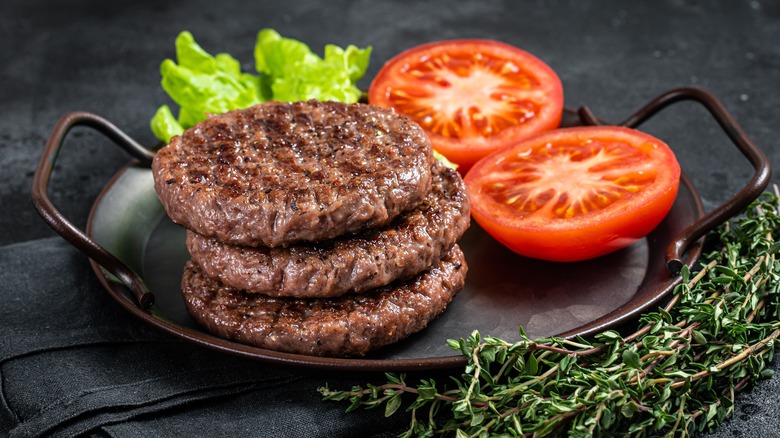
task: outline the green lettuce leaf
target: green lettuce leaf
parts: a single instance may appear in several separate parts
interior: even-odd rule
[[[324,59],[326,63],[335,65],[347,71],[351,82],[354,84],[363,77],[368,67],[371,51],[371,47],[364,49],[360,49],[353,45],[349,45],[346,50],[334,45],[326,45],[325,50],[325,55]]]
[[[446,166],[456,171],[459,166],[455,163],[454,163],[449,160],[442,154],[435,150],[433,152],[434,157]]]
[[[287,38],[270,29],[263,29],[258,34],[254,54],[257,74],[242,72],[240,62],[227,53],[222,53],[212,56],[199,46],[190,32],[181,32],[176,39],[176,60],[165,59],[160,66],[162,88],[180,108],[176,118],[167,104],[160,107],[151,121],[152,130],[156,137],[167,143],[173,135],[179,135],[186,129],[203,120],[209,115],[248,107],[265,101],[332,100],[350,103],[357,102],[361,94],[355,83],[366,73],[372,47],[361,49],[351,45],[344,49],[331,45],[325,46],[324,59],[317,56],[302,42]]]
[[[173,115],[170,109],[167,105],[162,105],[157,111],[151,120],[151,127],[152,131],[157,138],[168,142],[173,136],[182,134],[184,130],[182,126],[179,122]]]
[[[160,67],[162,87],[175,103],[180,107],[178,116],[175,120],[179,126],[173,123],[171,110],[166,106],[160,108],[152,119],[152,131],[159,139],[168,142],[173,135],[180,135],[184,130],[203,120],[210,114],[216,114],[235,109],[244,108],[263,101],[259,92],[259,81],[257,76],[241,72],[239,61],[224,52],[213,57],[199,46],[190,32],[180,32],[176,40],[176,61],[168,59],[164,60]]]
[[[247,107],[260,102],[258,94],[258,83],[255,76],[240,73],[240,63],[228,54],[219,54],[215,57],[211,56],[200,47],[189,32],[183,32],[176,38],[177,62],[166,60],[161,64],[162,87],[181,108],[188,108],[189,114],[188,119],[194,116],[197,121],[204,120],[209,113],[221,113],[234,109]]]
[[[258,34],[254,53],[256,70],[260,74],[261,88],[270,89],[274,100],[285,101],[296,101],[313,99],[322,100],[333,100],[351,103],[359,101],[361,93],[355,84],[366,72],[372,47],[361,49],[351,45],[345,50],[333,45],[326,46],[324,59],[313,53],[307,45],[299,41],[283,37],[273,29],[263,29]]]

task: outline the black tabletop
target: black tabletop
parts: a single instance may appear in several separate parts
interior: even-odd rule
[[[541,0],[531,1],[352,1],[162,2],[147,0],[117,3],[100,1],[59,2],[7,0],[0,17],[0,205],[0,421],[0,433],[21,436],[97,434],[115,436],[163,435],[353,436],[396,435],[409,421],[401,413],[386,420],[379,411],[344,414],[345,405],[321,401],[316,389],[324,384],[340,387],[384,379],[381,374],[329,372],[278,366],[221,354],[170,337],[132,318],[104,293],[84,257],[46,226],[30,204],[30,190],[34,168],[51,128],[62,114],[80,109],[102,115],[144,145],[156,144],[148,123],[156,108],[169,101],[160,86],[159,62],[174,55],[174,39],[181,30],[189,30],[209,53],[230,52],[250,71],[253,66],[252,52],[258,29],[269,28],[303,41],[320,54],[325,43],[374,47],[364,88],[386,60],[404,49],[430,41],[457,38],[487,38],[511,43],[537,55],[555,69],[563,83],[567,107],[589,106],[601,119],[620,121],[659,93],[680,86],[703,87],[716,95],[773,163],[780,163],[777,126],[780,101],[780,2],[767,1],[725,1],[669,0],[649,2]],[[683,103],[653,119],[642,128],[668,141],[699,192],[708,211],[737,193],[753,170],[702,107]],[[76,129],[62,153],[48,191],[53,201],[78,227],[84,227],[91,206],[103,186],[128,160],[128,155],[95,132]],[[776,375],[739,395],[734,417],[717,431],[716,436],[769,436],[778,434],[779,380]]]

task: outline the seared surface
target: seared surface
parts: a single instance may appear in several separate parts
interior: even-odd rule
[[[192,258],[209,276],[220,279],[224,284],[253,293],[262,293],[273,296],[306,297],[333,297],[349,292],[364,292],[400,279],[409,278],[430,267],[457,242],[469,225],[469,205],[462,179],[457,172],[437,163],[432,172],[432,189],[421,205],[414,210],[401,215],[386,228],[379,230],[368,230],[356,235],[347,236],[314,244],[298,244],[283,248],[248,247],[225,244],[189,231],[187,235],[187,245]]]
[[[434,268],[406,282],[396,283],[365,294],[334,298],[312,299],[277,298],[256,294],[247,294],[207,277],[191,259],[185,267],[182,283],[183,296],[190,314],[213,334],[240,342],[271,350],[319,356],[348,356],[363,355],[369,351],[398,341],[426,327],[429,322],[443,311],[457,292],[463,287],[467,268],[461,249],[456,245]]]
[[[430,171],[433,159],[430,143],[420,127],[405,117],[384,109],[368,105],[310,101],[293,103],[271,102],[214,116],[186,131],[157,153],[152,166],[156,190],[169,217],[174,221],[200,234],[238,245],[278,247],[301,241],[317,241],[388,224],[399,214],[418,205],[430,188]]]

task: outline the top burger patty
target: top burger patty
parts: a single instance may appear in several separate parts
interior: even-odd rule
[[[156,154],[152,167],[156,190],[169,217],[174,221],[200,234],[228,243],[241,245],[278,247],[301,241],[318,241],[387,224],[402,212],[418,206],[431,187],[432,148],[422,129],[409,119],[386,109],[360,104],[309,101],[292,103],[271,102],[210,117],[172,140]]]

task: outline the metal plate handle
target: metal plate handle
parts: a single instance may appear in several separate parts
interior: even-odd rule
[[[109,271],[133,292],[138,303],[142,308],[147,309],[154,303],[154,297],[142,280],[140,276],[93,240],[63,216],[50,200],[47,193],[50,178],[61,148],[70,129],[76,126],[85,126],[95,129],[109,138],[143,164],[150,165],[155,154],[133,140],[118,128],[106,120],[94,114],[83,112],[73,112],[65,115],[57,122],[46,144],[35,171],[32,189],[32,201],[39,214],[50,227],[76,248]]]
[[[702,105],[708,110],[730,139],[750,162],[754,169],[754,175],[740,191],[721,205],[705,215],[682,231],[668,247],[666,255],[666,266],[672,275],[678,274],[683,265],[683,256],[690,245],[744,209],[765,190],[771,179],[771,168],[769,160],[763,151],[756,146],[722,104],[713,94],[699,88],[686,87],[674,89],[658,96],[618,125],[635,128],[663,109],[677,102],[684,101],[693,101]],[[581,107],[577,113],[582,123],[590,125],[601,125],[605,123],[596,117],[588,107]]]

